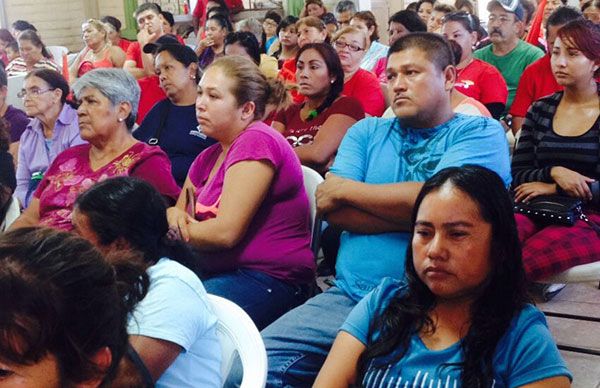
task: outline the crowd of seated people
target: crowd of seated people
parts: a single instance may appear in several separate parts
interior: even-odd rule
[[[35,26],[23,20],[14,21],[11,31],[0,28],[0,108],[0,291],[0,308],[8,317],[0,320],[0,358],[9,380],[26,370],[33,386],[153,386],[203,387],[238,386],[245,371],[236,359],[228,376],[221,375],[221,350],[207,293],[220,296],[240,305],[261,332],[268,356],[267,387],[431,385],[443,380],[454,386],[569,387],[573,378],[559,353],[542,313],[531,304],[530,286],[572,267],[597,261],[600,256],[600,32],[597,1],[584,2],[577,8],[549,0],[536,7],[523,0],[491,0],[485,6],[489,13],[485,30],[469,0],[452,4],[421,0],[388,17],[388,40],[382,38],[375,14],[343,0],[330,13],[321,0],[286,0],[287,15],[274,11],[233,23],[243,5],[237,0],[201,0],[194,11],[197,37],[187,46],[174,29],[173,15],[153,3],[143,3],[133,12],[138,31],[134,42],[120,36],[121,22],[111,15],[81,23],[84,48],[69,62],[51,55]],[[583,216],[568,227],[514,212],[513,204],[531,204],[545,196],[579,198]],[[313,249],[311,202],[317,206],[318,222],[326,221],[322,244],[333,281],[322,293],[316,286],[317,262]],[[313,198],[308,198],[303,171],[307,166],[324,177]],[[7,95],[16,76],[23,85],[15,96]],[[6,103],[16,97],[23,99],[23,111]],[[84,339],[96,330],[103,333],[89,343]],[[518,136],[515,147],[507,141],[507,134]],[[534,290],[548,298],[548,287]]]

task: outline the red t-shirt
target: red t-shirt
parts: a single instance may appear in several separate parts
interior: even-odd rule
[[[372,73],[363,69],[359,69],[352,77],[352,78],[344,83],[342,94],[346,96],[354,97],[361,103],[365,113],[373,116],[380,117],[383,113],[385,109],[385,101],[380,84],[376,76]]]
[[[528,110],[533,102],[543,97],[554,93],[563,89],[557,82],[552,72],[550,60],[551,56],[547,54],[530,65],[524,71],[519,82],[514,100],[510,110],[510,114],[517,117],[525,117]]]
[[[149,77],[144,77],[138,80],[138,83],[141,89],[140,99],[138,109],[138,113],[136,123],[140,124],[146,115],[156,103],[166,98],[164,90],[160,87],[159,78],[158,76],[147,76]]]
[[[481,60],[474,58],[472,62],[462,69],[458,70],[456,82],[454,87],[462,93],[477,100],[483,104],[498,103],[506,104],[508,95],[508,91],[506,83],[500,72],[493,66]]]
[[[129,47],[132,43],[131,41],[124,39],[121,38],[119,41],[118,45],[126,54],[127,52]]]
[[[362,106],[359,101],[351,97],[342,96],[335,101],[326,109],[313,119],[309,121],[302,120],[300,114],[302,104],[296,104],[283,111],[278,112],[274,120],[276,122],[282,123],[285,127],[284,136],[293,147],[312,143],[317,133],[321,127],[329,117],[335,114],[342,114],[353,118],[357,121],[364,118],[364,112]]]

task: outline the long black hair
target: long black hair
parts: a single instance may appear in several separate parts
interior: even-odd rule
[[[90,226],[97,236],[99,244],[104,246],[111,244],[119,239],[126,241],[133,250],[141,253],[147,266],[153,265],[162,257],[168,257],[195,271],[195,266],[192,251],[181,243],[170,242],[166,237],[169,227],[166,216],[166,204],[162,196],[152,185],[140,179],[131,177],[116,177],[98,183],[80,195],[75,202],[74,209],[87,217]]]
[[[342,93],[344,85],[344,75],[341,63],[338,55],[331,45],[327,43],[309,43],[300,48],[296,55],[295,62],[297,63],[299,58],[302,53],[310,49],[316,50],[323,59],[327,67],[330,76],[335,78],[331,84],[327,96],[323,102],[316,110],[316,114],[318,115],[330,106]]]
[[[519,241],[510,197],[500,177],[496,173],[479,166],[470,165],[461,167],[451,167],[442,170],[426,181],[416,200],[412,216],[413,226],[420,206],[427,195],[438,190],[447,183],[469,196],[478,206],[481,217],[492,226],[492,236],[490,250],[491,270],[474,301],[471,307],[471,325],[461,344],[464,356],[463,363],[448,365],[460,367],[462,387],[490,387],[493,377],[493,357],[497,344],[506,331],[511,321],[529,300],[527,295]],[[368,345],[358,362],[357,384],[363,379],[369,366],[386,369],[388,364],[378,363],[368,364],[374,359],[392,354],[395,350],[400,349],[389,363],[394,364],[406,354],[412,334],[421,330],[434,331],[435,327],[428,315],[436,305],[436,297],[418,276],[414,267],[412,247],[409,243],[405,264],[406,272],[407,292],[393,298],[389,305],[372,323],[369,336],[378,331],[381,335]]]

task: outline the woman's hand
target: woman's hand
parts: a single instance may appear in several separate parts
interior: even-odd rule
[[[557,166],[552,168],[550,173],[552,178],[567,195],[588,201],[592,200],[592,194],[588,184],[595,181],[593,179],[566,168],[559,166]]]
[[[557,190],[557,186],[556,184],[540,182],[529,182],[519,185],[515,190],[515,202],[524,202],[526,203],[538,196],[543,195],[547,195],[556,194]]]
[[[205,37],[204,39],[200,39],[200,35],[199,37],[198,44],[199,48],[203,50],[214,45],[214,41],[213,39],[209,37]]]
[[[190,235],[188,226],[190,224],[198,222],[198,221],[184,211],[176,207],[171,207],[167,209],[167,219],[170,229],[168,234],[172,237],[173,233],[186,242],[189,242]]]

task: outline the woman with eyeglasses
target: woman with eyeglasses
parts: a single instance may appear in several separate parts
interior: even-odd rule
[[[455,85],[455,89],[467,96],[475,99],[483,104],[496,120],[500,117],[505,108],[508,92],[506,83],[500,72],[493,66],[483,61],[473,57],[473,47],[477,42],[478,37],[477,32],[479,21],[477,17],[462,11],[449,14],[444,17],[442,27],[443,34],[448,40],[456,42],[462,48],[462,55],[457,65],[457,75]]]
[[[284,135],[288,141],[294,148],[302,164],[310,167],[322,174],[326,173],[333,160],[343,136],[354,123],[364,117],[363,109],[359,101],[352,97],[341,96],[344,82],[344,75],[341,64],[336,52],[328,43],[311,43],[302,47],[298,53],[296,62],[297,72],[296,76],[300,93],[307,98],[302,104],[296,104],[277,114],[272,126]]]
[[[13,223],[12,228],[41,225],[69,231],[73,229],[71,218],[74,203],[78,195],[97,182],[115,176],[134,176],[151,183],[162,195],[166,202],[173,203],[181,191],[171,174],[171,167],[168,157],[160,148],[137,141],[131,134],[137,111],[140,89],[134,77],[122,69],[94,69],[93,70],[80,77],[73,86],[73,92],[79,103],[73,124],[78,126],[78,134],[89,143],[71,147],[57,155],[44,174],[36,178],[41,180],[31,199],[29,205],[18,219]],[[59,91],[52,91],[52,95],[60,95]],[[34,90],[30,87],[27,91]]]
[[[261,53],[269,53],[273,44],[277,42],[278,35],[276,31],[278,26],[282,19],[278,12],[272,11],[268,11],[265,16],[262,26],[263,30],[262,37]]]
[[[357,28],[367,34],[369,41],[368,49],[365,54],[361,62],[360,67],[373,73],[378,77],[381,75],[375,72],[375,67],[378,61],[382,58],[386,58],[388,53],[389,47],[383,44],[379,43],[378,27],[375,16],[371,11],[360,11],[353,15],[349,25]]]
[[[360,65],[368,45],[368,37],[364,32],[352,26],[341,29],[334,38],[333,45],[339,57],[344,73],[344,82],[343,95],[356,98],[361,104],[366,114],[370,116],[374,116],[378,117],[382,115],[385,109],[385,100],[377,77],[372,73],[361,68]]]
[[[45,172],[59,153],[73,146],[85,143],[81,138],[80,134],[76,108],[67,98],[69,91],[69,85],[60,73],[52,70],[40,69],[29,73],[24,80],[23,88],[18,95],[24,102],[24,110],[27,115],[33,118],[21,136],[18,153],[17,174],[17,187],[15,191],[16,196],[24,208],[30,204],[33,193],[40,182]]]

